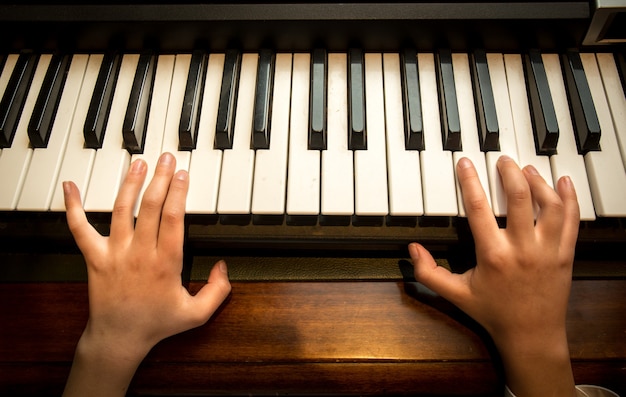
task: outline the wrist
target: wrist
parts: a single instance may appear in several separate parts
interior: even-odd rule
[[[78,396],[82,395],[101,396],[124,396],[138,366],[150,350],[151,346],[133,343],[122,338],[116,338],[112,335],[103,335],[95,332],[88,324],[77,344],[74,360],[63,396]]]
[[[526,357],[530,355],[535,356],[539,355],[562,356],[569,358],[567,335],[565,327],[550,327],[548,326],[542,327],[537,326],[534,330],[525,329],[499,333],[490,333],[498,350],[504,356]]]
[[[95,360],[106,363],[123,363],[130,367],[137,367],[150,350],[152,346],[148,346],[144,343],[139,343],[135,341],[130,341],[122,337],[117,337],[114,335],[95,332],[88,325],[83,332],[78,342],[76,350],[76,354],[79,358],[90,361]]]
[[[541,395],[575,396],[574,381],[572,372],[566,332],[564,329],[550,329],[524,334],[513,334],[499,340],[494,338],[495,343],[500,353],[505,372],[507,384],[517,397]]]

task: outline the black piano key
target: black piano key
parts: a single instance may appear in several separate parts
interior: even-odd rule
[[[7,56],[4,54],[0,54],[0,72],[4,68]]]
[[[72,56],[68,55],[54,54],[45,76],[31,116],[27,130],[31,146],[35,148],[42,148],[46,147],[48,142],[63,89]]]
[[[104,136],[109,115],[115,88],[121,64],[121,55],[113,53],[109,53],[104,56],[99,72],[94,91],[88,110],[83,130],[85,142],[85,147],[90,148],[97,149],[102,147]]]
[[[412,49],[403,50],[401,63],[402,71],[402,84],[404,108],[405,146],[406,150],[424,150],[423,122],[421,108],[421,99],[418,74],[417,53]]]
[[[471,56],[470,65],[472,73],[472,80],[479,130],[479,140],[482,151],[500,151],[499,138],[499,128],[493,92],[487,60],[487,56],[485,50],[476,50]]]
[[[6,148],[11,146],[23,108],[35,71],[39,56],[32,53],[21,53],[18,59],[9,80],[0,104],[0,148]]]
[[[437,55],[436,67],[438,79],[440,102],[440,107],[442,126],[442,131],[443,145],[445,150],[456,151],[462,150],[460,123],[453,70],[452,59],[452,55],[450,50],[440,50]]]
[[[325,150],[327,145],[326,120],[326,111],[327,97],[326,93],[327,81],[327,55],[325,49],[315,49],[312,54],[311,71],[310,108],[309,117],[310,121],[309,125],[308,150]]]
[[[626,93],[626,55],[623,53],[615,53],[614,55],[622,86],[625,93]]]
[[[531,50],[524,57],[524,65],[529,101],[533,124],[535,145],[537,154],[544,154],[549,155],[556,154],[559,134],[559,127],[549,86],[545,69],[540,52],[536,50]]]
[[[199,121],[203,90],[203,86],[206,74],[207,54],[203,51],[194,51],[192,55],[190,65],[185,91],[179,126],[179,150],[192,150],[196,148]]]
[[[364,59],[362,50],[358,49],[350,49],[348,63],[348,76],[349,124],[349,129],[348,146],[350,150],[367,150],[367,137],[365,111],[365,92]]]
[[[235,110],[240,69],[241,56],[238,50],[227,50],[225,57],[224,70],[223,75],[219,102],[215,138],[215,149],[231,149],[233,144],[234,121],[235,117]]]
[[[157,57],[151,53],[143,53],[140,56],[134,78],[129,101],[125,116],[122,130],[125,147],[128,152],[132,154],[143,152],[144,142],[147,127],[151,96],[156,69]]]
[[[272,90],[274,69],[274,54],[269,50],[261,50],[259,56],[259,61],[257,69],[257,76],[253,120],[252,143],[252,149],[268,149],[270,144],[270,123]]]
[[[562,55],[563,66],[571,113],[574,120],[574,129],[579,152],[583,154],[589,151],[595,151],[600,150],[600,138],[601,132],[599,122],[589,87],[580,57],[579,53],[575,50],[571,50]]]

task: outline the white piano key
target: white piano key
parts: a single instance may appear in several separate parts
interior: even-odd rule
[[[47,147],[34,149],[30,165],[17,206],[18,210],[29,211],[47,211],[49,207],[56,184],[67,142],[71,125],[89,56],[80,54],[73,56],[61,97]]]
[[[4,95],[7,86],[16,63],[19,57],[19,54],[9,54],[6,59],[0,74],[0,101]],[[2,149],[0,149],[0,157],[2,154]]]
[[[424,197],[424,214],[430,216],[454,216],[458,215],[457,199],[452,152],[443,150],[440,116],[438,102],[437,79],[433,54],[418,53],[418,62],[424,134],[425,149],[420,153],[423,197]]]
[[[91,212],[111,212],[122,180],[128,169],[130,162],[130,155],[124,147],[122,129],[133,81],[139,58],[138,54],[127,54],[123,56],[117,80],[102,147],[96,151],[96,156],[84,201],[85,210]]]
[[[383,216],[389,213],[386,158],[383,79],[381,54],[365,53],[365,82],[366,108],[367,150],[356,150],[354,154],[355,170],[355,215],[360,216]]]
[[[22,68],[23,64],[18,66],[21,57],[35,58],[35,60],[27,61],[31,66],[26,66],[26,70],[22,70],[22,73],[32,74],[32,63],[36,61],[36,57],[26,54],[9,54],[6,58],[0,76],[0,101],[7,99],[6,105],[9,106],[2,112],[7,112],[0,117],[7,117],[3,121],[3,128],[6,130],[2,132],[4,146],[7,146],[12,139],[11,134],[14,136],[19,120],[16,118],[21,115],[16,115],[10,111],[20,100],[24,100],[25,98],[17,92],[14,91],[10,93],[5,92],[11,81],[16,66]],[[3,149],[0,147],[0,156]],[[4,95],[10,95],[6,97],[6,99]],[[16,98],[21,97],[22,99]]]
[[[179,129],[180,121],[188,75],[191,62],[191,54],[178,54],[176,56],[169,98],[161,151],[172,153],[176,160],[176,169],[188,171],[191,154],[189,150],[179,150]]]
[[[591,53],[580,53],[581,59],[588,82],[600,124],[601,132],[600,145],[601,151],[590,151],[584,156],[594,204],[598,216],[616,216],[621,217],[626,216],[626,172],[623,165],[608,103],[606,97],[595,54]]]
[[[232,149],[224,149],[217,207],[217,213],[222,214],[250,214],[255,152],[251,147],[251,138],[258,57],[257,53],[247,53],[242,55],[240,78],[238,90]]]
[[[347,138],[348,128],[347,77],[347,53],[329,53],[328,58],[328,91],[327,114],[327,150],[322,151],[321,188],[321,211],[323,215],[351,216],[354,212],[354,163],[353,152],[348,149],[348,142]]]
[[[486,195],[489,204],[491,205],[491,197],[485,155],[481,150],[478,135],[477,118],[474,100],[468,54],[455,53],[452,57],[458,107],[461,130],[462,150],[453,152],[454,169],[456,170],[456,165],[461,158],[465,157],[471,160],[476,170]],[[456,194],[459,213],[459,216],[465,217],[466,215],[460,185],[456,179]]]
[[[289,135],[289,118],[291,83],[292,54],[277,54],[275,60],[275,74],[273,82],[273,95],[271,108],[270,133],[270,145],[268,149],[257,149],[256,153],[251,210],[253,214],[274,215],[281,215],[285,214],[286,198],[288,147]]]
[[[20,55],[14,54],[9,54],[6,59],[0,74],[0,101],[3,96],[7,86],[16,63]],[[2,153],[2,149],[0,149],[0,157]]]
[[[564,81],[559,56],[555,54],[541,54],[545,68],[559,126],[559,138],[557,146],[557,153],[549,157],[554,182],[563,176],[569,176],[575,187],[580,208],[581,220],[595,220],[595,212],[583,157],[578,154]]]
[[[506,197],[504,193],[499,173],[496,164],[499,157],[503,155],[507,155],[515,161],[519,163],[515,133],[511,111],[506,72],[505,69],[503,55],[499,53],[488,53],[487,58],[491,79],[499,126],[499,135],[500,151],[495,151],[487,152],[485,156],[491,196],[491,202],[493,211],[496,216],[506,216]]]
[[[292,90],[290,128],[287,189],[287,215],[318,215],[320,211],[320,150],[308,150],[308,128],[310,69],[310,54],[295,54],[293,60]]]
[[[520,167],[528,165],[533,165],[549,186],[553,187],[552,172],[550,166],[549,156],[537,154],[533,134],[533,130],[530,110],[526,88],[524,70],[521,56],[517,54],[505,54],[504,57],[513,120],[518,153],[518,159]]]
[[[208,61],[197,138],[196,149],[192,151],[189,168],[189,189],[187,197],[186,211],[190,213],[216,214],[217,198],[222,160],[222,150],[214,149],[214,141],[220,92],[224,63],[225,54],[211,54]]]
[[[14,210],[17,205],[32,156],[27,129],[32,112],[49,64],[51,59],[51,55],[42,55],[39,59],[31,85],[29,92],[27,96],[11,147],[3,149],[0,155],[0,187],[0,210]]]
[[[400,60],[399,54],[384,54],[383,56],[386,134],[389,199],[389,214],[393,216],[418,216],[423,214],[423,199],[422,195],[419,150],[405,150],[404,126]]]
[[[16,64],[20,54],[9,54],[6,60],[2,70],[0,74],[0,100],[4,94],[14,68]]]
[[[50,207],[50,211],[64,211],[65,209],[63,189],[62,185],[63,181],[73,181],[80,190],[83,200],[87,189],[89,179],[96,153],[96,149],[84,148],[85,141],[83,132],[85,121],[103,58],[103,55],[97,54],[95,55],[90,55],[79,96],[78,103],[74,115],[65,152]]]
[[[142,159],[146,162],[148,169],[148,175],[138,196],[135,212],[136,216],[139,211],[142,198],[145,191],[148,186],[157,164],[158,159],[162,152],[163,136],[165,128],[165,122],[167,111],[175,61],[175,55],[159,55],[157,62],[157,66],[150,105],[147,128],[143,152],[131,155],[131,162]]]
[[[613,54],[609,53],[598,53],[596,55],[605,90],[613,121],[613,125],[615,129],[616,137],[619,144],[619,148],[624,166],[626,169],[626,95],[624,91],[623,86],[619,83],[620,79]]]

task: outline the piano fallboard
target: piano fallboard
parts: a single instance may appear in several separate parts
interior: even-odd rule
[[[328,226],[316,225],[293,226],[283,223],[276,225],[232,225],[220,223],[216,216],[188,215],[186,221],[185,253],[193,263],[193,257],[206,257],[217,258],[221,255],[233,257],[286,257],[311,258],[311,267],[315,267],[331,258],[370,258],[375,262],[378,258],[396,268],[390,275],[383,267],[379,274],[373,273],[366,278],[402,278],[403,274],[397,264],[400,259],[408,257],[407,247],[410,242],[419,242],[432,251],[434,256],[458,272],[474,265],[474,245],[467,219],[457,217],[423,218],[413,225]],[[5,266],[19,266],[25,259],[37,255],[66,255],[70,257],[79,253],[67,226],[64,213],[0,212],[0,257],[4,258]],[[577,244],[576,257],[579,269],[575,268],[575,277],[626,277],[623,248],[626,243],[626,226],[623,218],[602,218],[595,221],[581,221]],[[279,278],[275,273],[263,275],[263,264],[243,263],[239,266],[252,266],[249,272],[244,269],[238,270],[241,280],[269,280]],[[109,234],[110,214],[93,213],[88,215],[91,223],[104,235]],[[314,279],[318,277],[303,265],[301,275],[293,276],[299,279]],[[343,279],[352,277],[339,271],[323,277]],[[83,266],[81,258],[71,260],[75,267]],[[361,266],[357,262],[348,262],[344,264],[349,267]],[[502,227],[506,225],[506,219],[502,218],[498,220]],[[327,258],[317,263],[318,258]],[[590,264],[595,261],[596,267]]]
[[[469,2],[465,1],[380,3],[376,2],[311,3],[297,2],[186,2],[182,4],[166,2],[152,4],[137,1],[129,3],[90,2],[86,4],[77,2],[32,2],[0,6],[0,33],[3,39],[0,49],[28,48],[52,50],[62,48],[73,51],[92,51],[115,48],[132,51],[150,48],[162,51],[187,51],[200,47],[220,52],[233,46],[248,50],[265,47],[285,51],[305,51],[320,45],[332,50],[344,50],[352,46],[362,46],[372,51],[397,50],[410,43],[422,51],[443,47],[455,49],[484,48],[490,50],[519,50],[525,48],[561,49],[580,46],[590,22],[591,12],[589,1],[506,1]]]

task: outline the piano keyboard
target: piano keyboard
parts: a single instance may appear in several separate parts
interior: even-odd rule
[[[343,54],[316,50],[311,53],[240,53],[235,51],[213,54],[76,54],[69,57],[26,53],[0,56],[2,71],[0,78],[0,211],[64,211],[61,181],[72,180],[80,187],[86,212],[110,212],[123,177],[131,161],[142,157],[152,170],[161,152],[173,152],[179,168],[190,171],[187,213],[219,215],[224,223],[270,222],[302,224],[375,224],[384,220],[465,215],[453,167],[462,156],[473,160],[496,216],[506,216],[506,204],[496,167],[496,159],[505,153],[522,165],[532,164],[551,186],[563,175],[570,175],[576,187],[583,220],[626,216],[626,115],[624,56],[607,53],[522,54],[434,52],[370,53],[356,49]]]

